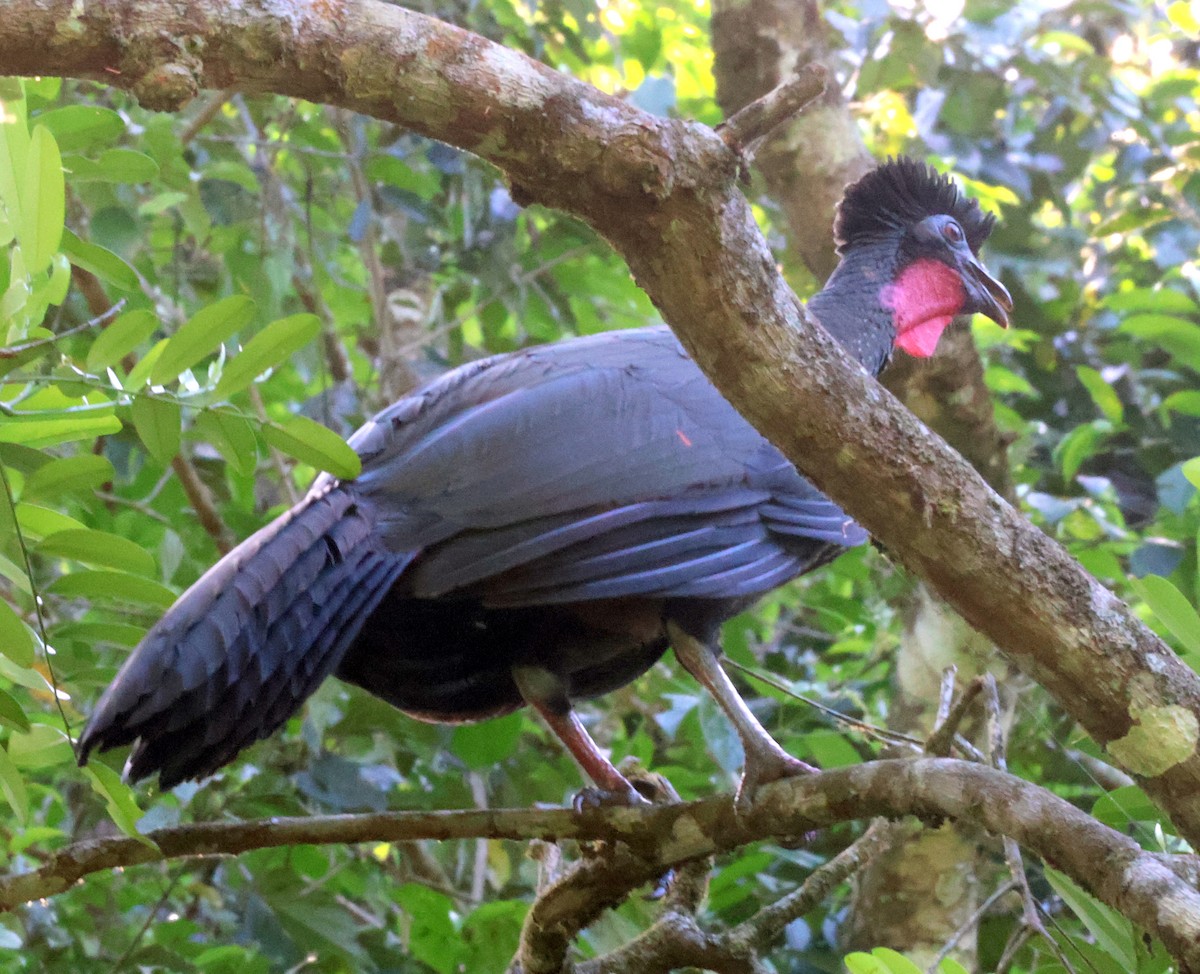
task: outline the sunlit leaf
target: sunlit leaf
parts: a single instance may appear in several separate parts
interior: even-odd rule
[[[1200,655],[1200,616],[1184,595],[1168,579],[1155,575],[1148,575],[1141,579],[1129,578],[1129,584],[1146,603],[1157,618],[1178,640],[1186,652]]]
[[[0,416],[0,442],[16,443],[34,447],[45,447],[117,433],[123,428],[113,412],[89,412],[52,418],[31,418]]]
[[[153,556],[140,546],[125,538],[108,532],[92,529],[59,531],[40,542],[35,548],[40,555],[63,557],[89,565],[112,568],[150,576],[156,570]]]
[[[1106,418],[1114,423],[1120,423],[1123,417],[1124,408],[1120,398],[1109,383],[1105,381],[1100,372],[1087,366],[1076,366],[1076,373],[1079,379],[1097,406]]]
[[[61,729],[44,724],[34,724],[28,733],[11,737],[9,741],[8,755],[16,766],[24,770],[37,770],[74,763],[74,752],[69,741]]]
[[[123,291],[136,291],[139,286],[139,279],[135,270],[118,255],[97,244],[83,240],[77,236],[68,228],[64,228],[61,243],[61,248],[72,264],[93,274],[102,281]],[[91,360],[89,355],[89,367],[97,367],[91,365]]]
[[[282,424],[266,424],[261,430],[267,442],[289,455],[320,469],[325,470],[344,480],[354,479],[361,471],[361,460],[342,438],[321,424],[302,416],[296,416]]]
[[[240,295],[233,295],[201,309],[172,335],[151,372],[151,382],[155,385],[163,385],[174,380],[180,373],[194,365],[213,352],[225,341],[244,328],[253,320],[256,305],[250,298]]]
[[[24,190],[25,196],[22,206],[23,227],[21,241],[30,273],[40,273],[49,268],[52,258],[57,252],[62,235],[65,212],[65,186],[59,150],[53,136],[48,129],[40,125],[35,127],[32,134]]]
[[[104,799],[111,819],[123,833],[153,848],[158,848],[152,841],[138,831],[137,824],[142,814],[131,789],[117,773],[99,761],[93,761],[84,770],[96,793]]]
[[[227,398],[249,385],[260,375],[284,362],[292,355],[312,342],[320,332],[320,320],[313,314],[298,314],[272,322],[250,340],[241,351],[227,363],[216,388],[217,397]]]
[[[49,586],[48,591],[61,597],[72,598],[78,597],[101,601],[137,603],[165,609],[174,603],[176,594],[164,586],[148,578],[116,571],[98,570],[84,570],[62,575]]]

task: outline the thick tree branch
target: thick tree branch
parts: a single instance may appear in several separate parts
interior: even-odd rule
[[[985,484],[967,464],[888,395],[807,317],[784,282],[736,184],[737,157],[712,131],[698,124],[656,118],[510,50],[412,11],[377,2],[195,2],[31,0],[11,4],[0,37],[0,62],[8,72],[64,75],[102,80],[131,90],[152,107],[176,109],[202,87],[274,92],[333,103],[394,122],[476,153],[507,171],[517,195],[587,219],[624,256],[638,281],[723,393],[814,480],[971,622],[1052,693],[1164,807],[1187,837],[1200,841],[1200,680],[1120,602]]]
[[[1200,973],[1200,895],[1190,881],[1197,874],[1194,860],[1147,853],[1134,842],[1041,788],[993,769],[950,759],[883,760],[763,786],[744,815],[736,813],[730,797],[676,805],[592,810],[505,810],[348,815],[189,825],[149,833],[150,844],[124,837],[81,842],[59,852],[36,871],[0,879],[0,909],[61,892],[91,873],[165,859],[236,854],[250,850],[291,845],[484,838],[496,839],[606,842],[612,850],[577,867],[604,883],[572,883],[569,872],[538,899],[542,931],[560,930],[568,941],[583,921],[672,865],[728,851],[765,839],[793,839],[815,829],[866,817],[915,815],[927,821],[953,818],[1016,839],[1024,848],[1048,861],[1143,928],[1159,937],[1192,974]]]

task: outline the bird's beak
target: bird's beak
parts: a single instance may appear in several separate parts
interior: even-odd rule
[[[967,293],[963,313],[980,313],[990,318],[1003,328],[1008,327],[1013,305],[1012,297],[1004,285],[990,274],[979,259],[973,255],[961,263],[961,274]]]

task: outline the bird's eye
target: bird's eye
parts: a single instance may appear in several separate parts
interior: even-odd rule
[[[960,243],[963,239],[963,231],[957,223],[949,222],[942,227],[942,236],[949,242],[953,244]]]

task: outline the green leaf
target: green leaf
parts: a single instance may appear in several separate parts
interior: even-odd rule
[[[315,315],[304,313],[276,320],[268,325],[248,342],[239,354],[227,364],[215,390],[218,397],[226,398],[248,386],[259,376],[283,362],[296,352],[313,341],[320,333],[320,321]]]
[[[148,310],[135,310],[121,315],[109,324],[96,338],[88,352],[86,363],[89,371],[100,371],[120,361],[149,338],[158,326],[158,317]]]
[[[11,228],[16,233],[23,225],[22,206],[26,183],[25,175],[29,152],[30,139],[26,119],[26,109],[23,97],[18,90],[0,100],[0,202],[5,208]]]
[[[853,952],[843,957],[843,962],[850,974],[890,974],[889,968],[879,959],[869,954],[861,952]]]
[[[94,412],[67,415],[53,418],[0,417],[0,442],[16,443],[39,448],[53,446],[68,442],[94,438],[119,432],[123,426],[112,412]]]
[[[139,436],[149,452],[161,465],[168,466],[179,451],[181,440],[181,408],[178,403],[142,395],[135,398],[132,404],[132,419]]]
[[[415,883],[408,883],[394,891],[394,899],[407,914],[409,919],[409,951],[414,958],[442,974],[450,974],[458,969],[457,962],[461,953],[462,944],[455,927],[451,914],[456,911],[454,902],[443,893]]]
[[[0,724],[22,733],[28,732],[31,726],[23,709],[17,700],[5,690],[0,689]]]
[[[95,792],[104,799],[111,819],[124,834],[154,849],[159,848],[150,839],[138,831],[137,824],[143,814],[137,803],[131,788],[110,768],[97,760],[84,769]]]
[[[24,501],[18,504],[16,512],[17,520],[26,534],[36,538],[43,538],[61,531],[85,528],[83,523],[55,509],[32,504]]]
[[[1145,313],[1132,316],[1120,325],[1119,330],[1158,345],[1167,351],[1180,363],[1196,371],[1200,371],[1200,328],[1184,319],[1161,313]]]
[[[1198,310],[1198,306],[1192,298],[1183,292],[1167,287],[1160,288],[1137,288],[1110,295],[1101,302],[1102,307],[1116,311],[1135,312],[1149,312],[1167,314],[1189,314]]]
[[[962,964],[951,958],[945,958],[939,966],[939,974],[970,974]]]
[[[1126,831],[1132,823],[1147,822],[1160,824],[1168,834],[1174,834],[1174,828],[1161,811],[1137,785],[1129,785],[1103,794],[1093,805],[1092,814],[1098,821],[1122,832]]]
[[[1185,652],[1191,654],[1200,654],[1200,616],[1180,590],[1167,579],[1156,575],[1147,575],[1140,579],[1130,577],[1129,584],[1146,603],[1157,618],[1179,641]]]
[[[26,174],[22,235],[21,241],[30,273],[41,273],[49,268],[51,260],[58,250],[64,227],[65,211],[65,185],[60,154],[53,136],[44,126],[38,125],[33,131]]]
[[[81,530],[66,530],[55,533],[38,544],[35,549],[41,555],[62,557],[90,565],[117,569],[143,575],[152,575],[155,571],[155,562],[153,556],[139,545],[123,537],[100,530],[85,529]]]
[[[267,442],[289,455],[344,480],[353,480],[361,471],[361,460],[342,438],[327,428],[305,417],[296,416],[283,424],[271,423],[263,426],[262,433]]]
[[[23,827],[28,821],[28,815],[29,809],[27,792],[20,772],[11,758],[7,750],[0,748],[0,788],[3,792],[8,803],[12,808],[19,822]]]
[[[257,440],[252,425],[232,410],[219,408],[202,411],[196,418],[195,427],[196,432],[210,443],[241,476],[251,475],[256,468],[258,459]]]
[[[1083,462],[1096,453],[1113,431],[1112,424],[1106,420],[1098,420],[1077,427],[1062,439],[1053,452],[1054,459],[1059,463],[1064,479],[1069,480],[1074,478]]]
[[[45,127],[53,134],[62,152],[74,151],[94,144],[112,141],[125,131],[125,123],[117,112],[103,107],[83,105],[71,105],[44,112],[36,116],[36,122]]]
[[[1129,921],[1116,911],[1101,903],[1063,874],[1047,866],[1044,871],[1047,880],[1067,905],[1084,924],[1096,939],[1097,943],[1127,971],[1135,971],[1136,965],[1133,930]]]
[[[451,740],[451,749],[470,769],[479,770],[495,766],[513,753],[520,735],[523,719],[521,713],[514,713],[502,718],[474,724],[460,724],[453,729]]]
[[[1200,456],[1187,461],[1181,464],[1180,468],[1186,479],[1200,490]]]
[[[110,461],[104,456],[89,453],[70,457],[54,459],[35,470],[27,479],[22,494],[22,500],[45,499],[76,491],[94,490],[115,479],[115,471]]]
[[[93,274],[103,282],[124,291],[137,291],[140,287],[138,273],[121,257],[100,245],[80,239],[68,228],[64,227],[60,247],[72,264]],[[111,329],[112,324],[104,333]]]
[[[79,183],[88,182],[132,183],[152,181],[159,173],[158,165],[151,157],[128,148],[115,148],[105,151],[95,160],[79,155],[70,155],[64,161],[64,168],[71,173],[73,182]]]
[[[27,734],[14,736],[9,740],[8,755],[17,767],[27,770],[35,770],[59,766],[74,762],[74,752],[70,743],[63,732],[57,728],[44,724],[34,724]]]
[[[151,579],[116,571],[100,570],[84,570],[61,575],[46,590],[61,597],[141,604],[167,609],[175,602],[176,593]]]
[[[17,665],[23,667],[31,667],[35,661],[35,642],[32,633],[7,602],[0,600],[0,653]]]
[[[151,372],[151,384],[158,386],[173,381],[178,375],[218,349],[221,344],[248,325],[254,317],[255,303],[248,297],[236,295],[221,300],[200,310],[170,338]]]
[[[1077,376],[1097,406],[1106,418],[1114,423],[1120,423],[1123,418],[1123,406],[1118,395],[1097,370],[1086,366],[1076,366],[1076,372]]]

